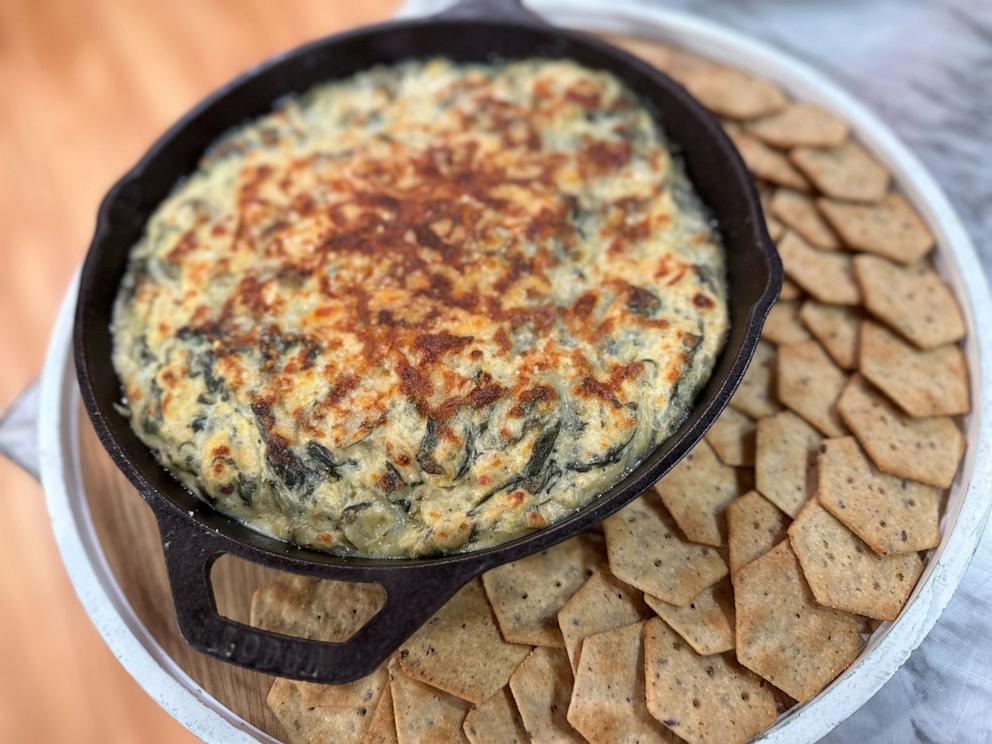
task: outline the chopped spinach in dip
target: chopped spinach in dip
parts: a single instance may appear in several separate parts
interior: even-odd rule
[[[172,473],[214,507],[276,537],[334,552],[372,556],[417,556],[477,549],[543,528],[599,496],[681,423],[722,346],[728,326],[723,255],[714,229],[652,115],[615,77],[567,62],[537,59],[498,65],[457,64],[438,59],[379,68],[315,88],[221,138],[154,213],[133,253],[114,308],[114,360],[133,428]]]

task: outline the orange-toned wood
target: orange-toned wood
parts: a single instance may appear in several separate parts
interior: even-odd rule
[[[399,0],[340,2],[336,0],[178,0],[169,3],[150,0],[2,0],[0,11],[0,290],[0,407],[6,406],[40,369],[49,330],[64,290],[88,243],[97,204],[105,190],[177,116],[215,87],[260,59],[310,38],[389,16]],[[111,744],[189,742],[194,739],[154,704],[118,664],[90,624],[67,579],[50,530],[40,487],[12,464],[0,458],[1,514],[0,532],[0,741]],[[150,602],[162,605],[164,595],[148,594]]]

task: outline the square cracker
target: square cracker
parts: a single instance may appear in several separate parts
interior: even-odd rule
[[[371,721],[361,744],[398,744],[398,741],[391,689],[387,683],[376,707]]]
[[[505,641],[494,621],[493,614],[480,581],[474,580],[467,584],[412,636],[400,646],[398,657],[400,665],[408,676],[476,704],[482,703],[507,684],[511,674],[530,651],[530,647]]]
[[[865,306],[870,313],[920,348],[929,349],[960,340],[966,334],[966,327],[958,304],[950,288],[935,271],[923,264],[904,267],[881,257],[863,254],[854,257],[854,273],[860,287]]]
[[[880,472],[864,453],[853,436],[823,441],[817,463],[817,498],[822,505],[880,555],[889,555],[935,548],[939,542],[939,492],[935,487]]]
[[[909,414],[918,417],[965,414],[970,408],[967,365],[963,352],[958,346],[951,344],[925,351],[918,349],[878,324],[866,320],[861,327],[859,369],[864,376]]]
[[[766,214],[765,219],[766,226],[769,236],[773,242],[777,242],[783,235],[785,231],[785,225],[774,217]]]
[[[793,517],[798,514],[801,508],[815,494],[815,458],[823,438],[818,431],[800,417],[790,411],[784,411],[774,416],[759,420],[757,428],[756,464],[755,473],[757,490],[782,511]]]
[[[566,716],[573,690],[573,673],[565,650],[546,647],[536,647],[514,673],[510,681],[511,690],[525,728],[533,742],[554,742],[582,744],[583,738],[573,729]]]
[[[876,254],[903,264],[913,264],[925,256],[933,247],[933,238],[926,226],[902,196],[893,193],[887,195],[876,204],[865,205],[827,199],[818,199],[818,206],[822,214],[850,248]]]
[[[818,210],[815,203],[808,195],[789,189],[782,188],[777,190],[771,201],[770,207],[773,214],[791,229],[797,233],[811,245],[822,250],[838,250],[842,247],[835,233],[823,219]]]
[[[858,656],[860,644],[860,620],[856,616],[819,605],[806,582],[789,542],[785,540],[768,553],[745,566],[734,576],[737,653],[740,662],[800,702],[808,700],[825,687]]]
[[[320,580],[309,577],[285,574],[259,588],[252,595],[250,625],[286,635],[331,642],[342,642],[348,639],[371,619],[384,606],[385,592],[378,584]]]
[[[588,636],[584,644],[568,710],[567,717],[572,726],[592,744],[614,744],[618,742],[639,742],[643,744],[653,744],[657,742],[678,742],[678,738],[652,717],[647,708],[644,675],[643,631],[644,621]]]
[[[846,375],[839,369],[816,341],[809,341],[804,343],[779,347],[778,361],[778,391],[780,400],[788,407],[803,417],[827,436],[842,436],[848,432],[835,409],[835,404],[846,383]]]
[[[782,288],[780,292],[779,299],[783,301],[796,300],[801,298],[803,294],[802,290],[796,284],[786,277],[783,280]],[[775,238],[776,242],[779,238]]]
[[[656,494],[648,492],[636,499],[604,522],[610,570],[617,578],[645,592],[677,606],[686,606],[701,592],[727,574],[727,566],[714,548],[686,541]]]
[[[503,688],[485,702],[472,708],[466,715],[463,726],[464,734],[472,744],[490,744],[494,742],[509,744],[527,744],[530,740],[524,728],[509,688]]]
[[[820,147],[832,147],[840,145],[846,140],[848,133],[848,126],[844,120],[818,107],[803,103],[792,103],[777,113],[748,124],[748,131],[773,146],[784,149],[801,146]]]
[[[661,620],[656,618],[645,624],[644,645],[647,708],[650,713],[685,741],[693,743],[719,742],[729,744],[742,744],[772,724],[777,716],[777,705],[772,687],[759,677],[737,663],[730,654],[702,655],[690,648]]]
[[[755,432],[756,426],[755,420],[729,406],[720,415],[705,435],[705,439],[723,463],[730,466],[752,466],[754,462]]]
[[[451,744],[468,743],[463,730],[463,723],[472,704],[464,700],[410,678],[402,672],[398,663],[392,662],[389,666],[390,687],[392,696],[398,741],[402,744],[433,744],[444,741]]]
[[[727,577],[701,592],[687,607],[676,607],[650,595],[644,597],[646,603],[699,654],[706,655],[715,654],[734,649],[734,624],[733,593],[730,578]]]
[[[483,582],[504,637],[511,642],[564,648],[564,641],[558,627],[557,614],[567,599],[572,596],[604,561],[602,545],[587,535],[580,535],[538,553],[491,570],[483,575]]]
[[[789,230],[778,244],[779,251],[785,271],[793,281],[812,296],[821,302],[842,305],[857,305],[860,301],[860,291],[853,275],[852,258],[848,253],[833,251],[825,251],[814,248],[796,233]]]
[[[696,66],[675,73],[679,81],[704,105],[718,115],[736,119],[747,120],[769,115],[786,107],[787,99],[779,87],[767,79],[756,77],[736,69],[714,64],[708,67]]]
[[[729,405],[753,418],[769,416],[781,410],[782,406],[778,402],[776,394],[775,367],[776,354],[775,347],[764,341],[759,341],[750,364],[737,390],[730,401]]]
[[[836,364],[844,370],[856,369],[858,363],[857,354],[860,327],[860,323],[864,316],[859,308],[848,306],[824,304],[810,299],[803,303],[799,313],[799,317],[812,334],[821,344]]]
[[[796,169],[785,155],[778,151],[769,147],[757,138],[745,132],[729,130],[728,134],[752,175],[775,184],[807,192],[810,188],[807,179]]]
[[[800,306],[798,301],[783,301],[779,300],[772,308],[767,317],[761,333],[763,338],[777,345],[799,343],[810,339],[810,335],[798,317]]]
[[[736,471],[720,461],[713,449],[705,439],[697,444],[678,464],[655,485],[655,490],[681,530],[690,541],[715,546],[726,545],[726,532],[722,513],[727,504],[739,495]]]
[[[916,552],[889,556],[879,556],[815,500],[811,500],[789,528],[790,543],[815,598],[821,605],[881,620],[895,620],[922,571],[923,563]]]
[[[605,34],[602,36],[609,42],[624,49],[663,70],[670,76],[677,80],[686,72],[693,69],[708,70],[716,66],[716,63],[710,60],[654,39],[648,39],[632,36]]]
[[[830,148],[799,147],[790,151],[790,160],[823,193],[834,198],[860,202],[879,202],[888,192],[890,177],[888,172],[860,145],[852,141],[846,141],[836,147]]]
[[[880,470],[889,474],[943,488],[950,486],[964,451],[965,439],[953,420],[947,417],[911,418],[900,411],[860,375],[855,375],[848,383],[837,404],[838,411],[862,446]]]
[[[787,530],[790,520],[786,514],[765,498],[758,491],[752,490],[730,504],[727,509],[726,516],[728,530],[729,558],[731,573],[735,573],[744,565],[766,553],[787,536]],[[805,461],[805,452],[800,458]],[[806,490],[805,484],[803,490],[804,494]]]
[[[304,744],[316,741],[331,741],[343,744],[360,744],[368,730],[378,698],[363,706],[341,706],[325,704],[321,700],[306,702],[299,683],[277,677],[267,695],[266,702],[287,733],[289,742]]]
[[[615,578],[606,567],[600,567],[564,605],[557,615],[567,653],[574,671],[577,667],[584,638],[592,634],[642,620],[649,616],[649,611],[642,598],[641,592]]]

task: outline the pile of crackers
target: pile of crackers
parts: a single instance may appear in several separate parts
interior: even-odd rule
[[[293,742],[675,742],[745,742],[774,723],[783,710],[816,695],[857,658],[867,635],[881,622],[897,619],[924,567],[922,554],[938,545],[941,506],[965,449],[958,417],[970,410],[967,364],[959,344],[966,330],[958,303],[929,260],[933,238],[878,162],[849,136],[847,123],[826,111],[792,101],[773,83],[660,45],[620,41],[679,80],[721,118],[759,184],[770,232],[778,245],[788,277],[741,388],[702,442],[665,478],[594,531],[493,571],[467,585],[381,668],[359,682],[333,687],[277,679],[267,700]],[[380,588],[287,576],[255,592],[251,622],[278,632],[331,641],[345,640],[377,611],[383,600]]]

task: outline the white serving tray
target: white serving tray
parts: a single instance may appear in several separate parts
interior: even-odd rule
[[[621,0],[599,3],[588,0],[535,0],[529,4],[557,24],[593,31],[633,34],[677,44],[777,81],[795,97],[839,113],[851,124],[854,134],[890,169],[903,192],[913,202],[937,238],[937,264],[962,300],[969,333],[965,346],[970,368],[973,412],[964,419],[969,448],[950,493],[942,524],[942,537],[900,618],[877,629],[856,663],[813,700],[794,708],[756,741],[794,744],[816,741],[860,707],[896,672],[933,626],[956,589],[983,534],[992,501],[992,431],[992,334],[983,335],[975,319],[992,316],[989,291],[972,243],[945,195],[919,162],[872,113],[822,75],[798,61],[722,27],[694,16]],[[54,532],[68,574],[86,611],[112,651],[150,696],[195,735],[209,742],[271,742],[276,741],[238,717],[199,687],[165,652],[135,615],[111,572],[95,534],[81,486],[78,441],[79,394],[70,352],[76,289],[75,280],[67,291],[54,328],[40,383],[19,400],[0,427],[0,448],[12,453],[23,466],[40,471]],[[406,3],[400,15],[414,15],[447,3],[416,0]],[[37,451],[24,444],[36,435]]]

